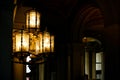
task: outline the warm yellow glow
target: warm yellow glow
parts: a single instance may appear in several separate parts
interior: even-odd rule
[[[39,52],[42,53],[42,48],[43,50],[42,43],[42,34],[41,32],[38,36],[40,37],[38,37],[39,45]]]
[[[24,51],[28,51],[29,49],[29,34],[25,33],[24,32],[22,37],[21,33],[17,33],[15,36],[15,41],[16,39],[15,44],[16,44],[15,47],[16,50],[14,51],[22,51],[20,50]]]
[[[44,33],[43,43],[44,49],[43,48],[44,52],[50,52],[50,34],[48,32],[44,32]]]
[[[30,50],[33,54],[37,53],[35,52],[36,46],[36,36],[31,33],[30,34]]]
[[[39,44],[37,40],[36,43],[36,53],[39,53]]]
[[[40,32],[37,34],[30,33],[23,31],[23,33],[22,35],[20,30],[19,32],[17,31],[14,33],[13,31],[13,50],[14,52],[23,51],[27,51],[33,54],[34,55],[32,56],[37,55],[41,53],[48,52],[54,52],[54,36],[50,36],[50,33],[46,31],[44,33]]]
[[[35,55],[39,55],[37,54],[42,53],[42,34],[40,33],[37,35],[33,35],[31,32],[30,36],[31,40],[30,41],[30,52],[34,54]]]
[[[51,36],[51,52],[54,52],[54,36]]]
[[[40,44],[38,38],[35,43],[35,53],[37,56],[40,52]]]
[[[40,13],[35,11],[36,10],[33,10],[29,12],[26,14],[26,23],[27,29],[28,27],[31,28],[40,28]]]

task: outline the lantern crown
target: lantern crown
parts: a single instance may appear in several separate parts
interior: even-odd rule
[[[26,11],[25,16],[26,14],[26,28],[29,29],[27,28],[32,29],[39,29],[40,27],[40,20],[41,16],[39,12],[34,9],[33,9]]]

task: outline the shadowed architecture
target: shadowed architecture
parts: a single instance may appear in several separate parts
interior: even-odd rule
[[[25,66],[22,65],[24,64],[16,64],[12,62],[12,55],[11,55],[13,51],[12,46],[12,29],[15,28],[19,28],[23,26],[21,25],[25,25],[25,11],[30,9],[35,8],[41,13],[41,31],[44,31],[45,27],[47,26],[49,32],[53,33],[55,36],[55,57],[50,57],[45,65],[46,66],[40,65],[34,68],[32,68],[35,72],[35,74],[32,74],[32,79],[30,80],[117,80],[119,77],[119,70],[120,72],[119,65],[119,27],[120,18],[119,13],[120,13],[119,6],[120,1],[118,0],[63,0],[9,0],[2,0],[0,8],[0,21],[1,25],[0,34],[1,39],[0,44],[0,66],[1,70],[0,71],[0,76],[1,80],[27,80],[26,77]],[[102,56],[100,60],[98,60],[98,56],[100,56],[98,53],[102,54],[101,56]],[[98,65],[102,66],[98,68],[97,65]],[[39,67],[41,70],[37,71]]]

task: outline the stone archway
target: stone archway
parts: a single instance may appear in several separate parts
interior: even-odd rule
[[[85,57],[84,53],[83,48],[84,50],[84,45],[82,43],[82,38],[85,36],[89,37],[93,37],[100,40],[101,42],[105,41],[103,40],[104,32],[103,34],[104,24],[104,17],[101,10],[100,11],[100,7],[98,7],[98,5],[91,3],[92,4],[87,4],[80,8],[78,11],[74,20],[73,27],[73,45],[74,43],[73,49],[74,47],[76,51],[74,52],[73,53],[73,62],[75,63],[74,57],[76,56],[80,56],[79,57],[75,57],[79,59],[76,59],[80,61],[80,65],[79,63],[81,69],[82,70],[80,70],[82,74],[81,75],[81,76],[85,76],[85,73],[83,72],[84,70],[82,69],[85,69],[85,65],[82,64],[85,64],[84,57],[85,59],[84,55]],[[77,52],[77,50],[79,46],[79,50]],[[80,57],[81,59],[78,58]],[[77,72],[79,73],[78,70]],[[78,75],[77,73],[76,75]],[[81,55],[78,55],[79,54]],[[92,80],[92,77],[91,78]],[[95,80],[95,77],[94,78]]]
[[[81,41],[81,38],[84,36],[89,34],[91,36],[95,36],[102,33],[103,36],[104,21],[104,17],[101,10],[100,9],[96,4],[91,3],[91,4],[84,5],[83,7],[79,9],[76,15],[73,25],[74,25],[73,28],[73,39],[75,39],[75,41]]]

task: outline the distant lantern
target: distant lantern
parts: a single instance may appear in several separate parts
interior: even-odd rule
[[[28,10],[26,13],[26,28],[35,29],[41,28],[40,27],[40,17],[41,17],[39,12],[35,10]]]

